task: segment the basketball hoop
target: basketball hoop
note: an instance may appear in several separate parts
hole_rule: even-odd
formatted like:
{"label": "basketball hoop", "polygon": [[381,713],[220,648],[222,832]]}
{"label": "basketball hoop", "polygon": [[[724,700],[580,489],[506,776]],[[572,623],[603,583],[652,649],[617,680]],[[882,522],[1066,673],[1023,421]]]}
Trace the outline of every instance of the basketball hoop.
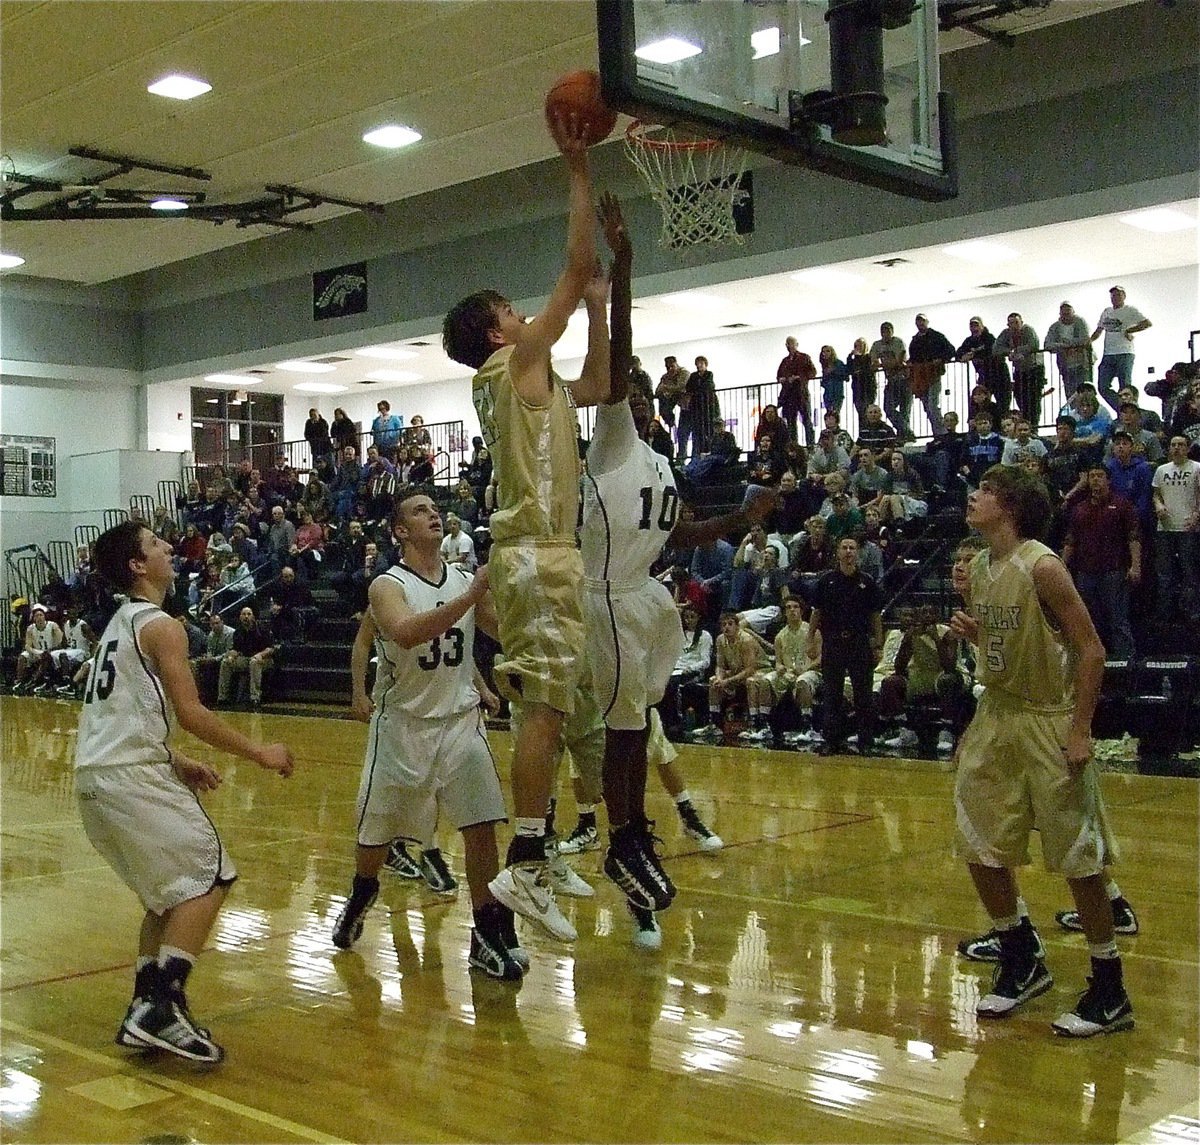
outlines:
{"label": "basketball hoop", "polygon": [[[740,244],[745,240],[736,230],[735,207],[747,193],[740,187],[747,160],[747,152],[712,139],[694,140],[679,136],[672,129],[643,124],[635,119],[626,130],[626,152],[650,188],[652,197],[662,211],[663,223],[659,244],[674,249],[731,241]],[[648,132],[658,133],[652,139]]]}

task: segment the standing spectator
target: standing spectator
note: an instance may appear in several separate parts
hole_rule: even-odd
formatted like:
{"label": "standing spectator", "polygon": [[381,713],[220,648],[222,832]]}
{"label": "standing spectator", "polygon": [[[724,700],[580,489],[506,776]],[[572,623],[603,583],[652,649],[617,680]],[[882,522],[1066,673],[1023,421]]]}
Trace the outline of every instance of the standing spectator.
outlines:
{"label": "standing spectator", "polygon": [[352,449],[352,458],[357,458],[359,450],[359,431],[355,423],[350,420],[342,407],[334,409],[333,421],[330,427],[330,435],[338,457],[344,457],[346,448]]}
{"label": "standing spectator", "polygon": [[404,442],[410,449],[415,446],[420,447],[427,456],[432,456],[433,452],[431,437],[428,430],[425,426],[422,415],[414,414],[408,428],[404,431],[403,438]]}
{"label": "standing spectator", "polygon": [[359,491],[362,480],[363,467],[358,463],[355,447],[348,444],[342,451],[342,459],[330,488],[333,499],[334,515],[338,522],[343,523],[349,521],[355,514]]}
{"label": "standing spectator", "polygon": [[787,425],[792,438],[798,440],[797,418],[804,424],[805,444],[809,449],[813,446],[815,433],[812,417],[809,384],[818,374],[810,356],[798,350],[797,339],[788,336],[785,340],[786,353],[777,370],[777,381],[780,387],[778,401],[781,417]]}
{"label": "standing spectator", "polygon": [[[695,359],[695,370],[689,375],[680,408],[678,443],[678,455],[681,462],[690,457],[697,457],[710,451],[715,425],[720,419],[720,412],[713,374],[705,357],[701,355]],[[690,454],[688,444],[689,438],[691,442]]]}
{"label": "standing spectator", "polygon": [[1149,543],[1153,533],[1154,515],[1152,486],[1154,469],[1143,456],[1135,452],[1131,435],[1125,429],[1119,429],[1113,433],[1111,457],[1104,462],[1113,493],[1126,498],[1132,505],[1142,528],[1145,541]]}
{"label": "standing spectator", "polygon": [[328,423],[315,407],[309,409],[309,416],[305,423],[304,430],[305,439],[309,446],[312,457],[312,468],[316,468],[320,460],[329,456],[334,451]]}
{"label": "standing spectator", "polygon": [[1039,424],[1042,391],[1045,385],[1045,372],[1041,359],[1039,338],[1035,330],[1024,324],[1022,316],[1015,311],[1008,315],[1006,329],[997,336],[993,348],[993,356],[1008,358],[1013,368],[1013,394],[1020,413],[1035,426]]}
{"label": "standing spectator", "polygon": [[892,322],[883,322],[880,327],[880,338],[872,344],[870,352],[873,366],[884,371],[885,381],[882,409],[900,437],[912,440],[910,421],[912,397],[907,368],[907,351],[902,339],[896,336]]}
{"label": "standing spectator", "polygon": [[382,456],[394,461],[396,448],[399,443],[403,424],[402,419],[397,415],[392,414],[390,403],[384,398],[377,403],[377,416],[373,419],[371,428],[372,440]]}
{"label": "standing spectator", "polygon": [[675,355],[665,356],[664,363],[665,369],[654,395],[658,401],[659,416],[668,427],[675,427],[676,423],[675,410],[683,400],[689,374],[685,367],[680,364]]}
{"label": "standing spectator", "polygon": [[1187,458],[1188,440],[1181,435],[1172,437],[1169,443],[1168,461],[1155,470],[1153,481],[1155,513],[1158,519],[1158,529],[1155,539],[1155,566],[1158,592],[1157,603],[1159,624],[1164,632],[1177,622],[1181,614],[1193,620],[1200,619],[1200,547],[1197,542],[1200,531],[1200,463]]}
{"label": "standing spectator", "polygon": [[[1133,335],[1151,327],[1152,323],[1135,308],[1126,304],[1126,293],[1123,287],[1115,285],[1109,290],[1111,305],[1103,310],[1090,339],[1093,343],[1103,334],[1102,354],[1097,373],[1097,388],[1099,396],[1115,411],[1117,407],[1117,390],[1132,383],[1134,356]],[[1114,380],[1120,382],[1118,387],[1111,386]]]}
{"label": "standing spectator", "polygon": [[1186,396],[1177,403],[1174,409],[1170,426],[1170,436],[1183,436],[1189,443],[1189,456],[1194,460],[1200,460],[1200,381],[1192,383]]}
{"label": "standing spectator", "polygon": [[865,419],[866,408],[877,401],[877,385],[875,367],[865,339],[860,337],[855,340],[852,350],[845,362],[850,373],[852,390],[852,401],[858,415],[859,424]]}
{"label": "standing spectator", "polygon": [[995,338],[979,316],[974,316],[969,321],[969,336],[957,349],[956,355],[958,362],[970,362],[975,372],[977,386],[985,386],[990,402],[994,397],[996,404],[994,419],[997,423],[1001,412],[1008,412],[1011,402],[1011,380],[1007,360],[994,354]]}
{"label": "standing spectator", "polygon": [[654,409],[654,388],[650,376],[642,366],[640,357],[634,355],[631,359],[630,390],[639,392],[645,397],[650,410]]}
{"label": "standing spectator", "polygon": [[1132,505],[1124,498],[1113,494],[1107,472],[1103,465],[1095,463],[1089,467],[1084,480],[1068,497],[1064,506],[1069,512],[1069,524],[1063,551],[1063,559],[1110,658],[1129,660],[1134,654],[1129,607],[1130,589],[1141,581],[1141,530]]}
{"label": "standing spectator", "polygon": [[837,567],[820,578],[814,592],[814,606],[809,622],[808,653],[810,660],[821,659],[825,701],[824,744],[817,748],[819,755],[847,753],[844,713],[844,691],[847,674],[851,680],[858,733],[858,753],[869,754],[873,743],[875,719],[872,680],[874,666],[882,650],[882,597],[877,584],[858,569],[858,540],[848,535],[837,542]]}
{"label": "standing spectator", "polygon": [[845,384],[850,375],[849,367],[839,359],[834,348],[830,345],[823,345],[819,353],[820,377],[823,409],[827,412],[840,412],[845,400]]}
{"label": "standing spectator", "polygon": [[940,408],[940,391],[946,363],[955,360],[956,350],[943,333],[932,328],[925,314],[921,313],[915,316],[916,333],[910,341],[908,351],[910,366],[910,385],[913,394],[922,404],[930,424],[932,434],[937,437],[944,431]]}
{"label": "standing spectator", "polygon": [[231,649],[221,660],[218,678],[218,703],[228,704],[234,680],[244,672],[248,675],[251,707],[261,707],[263,673],[272,663],[276,647],[267,628],[258,623],[253,608],[247,605],[240,610],[238,624],[234,632]]}
{"label": "standing spectator", "polygon": [[1076,314],[1071,303],[1066,301],[1060,304],[1058,320],[1049,327],[1044,340],[1045,351],[1055,353],[1058,369],[1065,395],[1069,398],[1081,383],[1090,383],[1092,379],[1093,353],[1086,323],[1083,318]]}

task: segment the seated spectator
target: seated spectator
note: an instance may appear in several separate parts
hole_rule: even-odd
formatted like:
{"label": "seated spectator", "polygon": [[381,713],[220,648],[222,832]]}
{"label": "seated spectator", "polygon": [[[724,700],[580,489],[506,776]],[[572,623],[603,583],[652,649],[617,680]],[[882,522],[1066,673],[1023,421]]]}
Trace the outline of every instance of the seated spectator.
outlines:
{"label": "seated spectator", "polygon": [[267,530],[265,555],[271,559],[273,569],[277,572],[294,559],[293,554],[296,547],[296,532],[295,525],[285,517],[284,506],[276,504],[271,511],[271,522]]}
{"label": "seated spectator", "polygon": [[782,542],[785,546],[789,546],[793,538],[804,529],[804,523],[819,507],[821,500],[813,495],[813,485],[806,481],[802,483],[789,469],[780,478],[778,503],[769,520],[769,536]]}
{"label": "seated spectator", "polygon": [[[902,634],[896,654],[892,672],[883,679],[879,692],[880,718],[886,721],[905,717],[913,705],[921,701],[938,700],[949,720],[960,702],[967,683],[957,667],[958,640],[947,625],[937,623],[936,613],[932,605],[900,610],[900,629]],[[919,738],[910,717],[896,736],[883,742],[891,749],[902,749],[916,746]]]}
{"label": "seated spectator", "polygon": [[315,521],[312,515],[305,507],[299,510],[299,523],[295,533],[295,543],[290,553],[292,566],[299,572],[304,580],[313,580],[319,575],[324,558],[325,530],[323,525]]}
{"label": "seated spectator", "polygon": [[350,573],[348,586],[349,604],[352,609],[352,618],[359,620],[368,607],[368,592],[371,581],[389,567],[389,562],[380,552],[376,542],[366,541],[361,565]]}
{"label": "seated spectator", "polygon": [[874,450],[868,447],[861,447],[855,455],[859,466],[850,476],[848,489],[860,507],[870,505],[881,506],[886,495],[891,492],[892,482],[890,473],[878,464]]}
{"label": "seated spectator", "polygon": [[455,496],[448,506],[448,510],[458,516],[465,531],[471,532],[479,522],[480,512],[480,507],[469,482],[464,478],[460,478],[457,484]]}
{"label": "seated spectator", "polygon": [[1182,437],[1188,442],[1188,457],[1192,460],[1200,460],[1200,381],[1195,381],[1190,387],[1178,400],[1171,415],[1169,438]]}
{"label": "seated spectator", "polygon": [[888,566],[885,562],[884,552],[890,543],[890,538],[884,525],[880,508],[876,506],[868,506],[863,509],[864,523],[863,531],[859,541],[859,569],[877,582],[881,582]]}
{"label": "seated spectator", "polygon": [[310,476],[300,503],[302,507],[310,513],[315,521],[322,522],[328,520],[332,510],[332,495],[329,489],[320,477],[314,472]]}
{"label": "seated spectator", "polygon": [[200,573],[190,580],[188,592],[188,609],[195,615],[206,615],[213,610],[213,601],[221,587],[221,576],[225,563],[224,554],[206,558],[204,566]]}
{"label": "seated spectator", "polygon": [[756,683],[753,679],[758,672],[768,667],[769,661],[760,643],[751,632],[741,629],[736,612],[724,611],[720,617],[721,630],[716,642],[714,673],[708,683],[708,722],[693,732],[693,739],[720,739],[723,735],[723,707],[745,696],[752,731],[759,733],[756,737],[765,740],[769,737],[770,685]]}
{"label": "seated spectator", "polygon": [[710,542],[697,546],[693,553],[689,568],[690,576],[699,582],[708,595],[710,608],[717,613],[726,608],[732,588],[733,561],[735,553],[734,546],[721,537]]}
{"label": "seated spectator", "polygon": [[1049,449],[1045,459],[1047,484],[1060,501],[1075,486],[1082,474],[1086,471],[1087,455],[1075,442],[1076,419],[1072,415],[1059,415],[1055,425],[1055,440]]}
{"label": "seated spectator", "polygon": [[789,549],[790,554],[788,591],[790,595],[798,596],[811,605],[811,592],[820,576],[833,567],[833,545],[829,538],[825,518],[815,513],[806,523],[806,532],[799,535],[794,539]]}
{"label": "seated spectator", "polygon": [[284,567],[278,578],[267,588],[266,595],[269,602],[269,623],[272,636],[277,644],[304,644],[307,627],[317,612],[310,589],[298,579],[293,568]]}
{"label": "seated spectator", "polygon": [[775,486],[787,469],[781,452],[775,449],[771,435],[766,433],[759,439],[758,448],[751,462],[748,479],[751,483],[769,487]]}
{"label": "seated spectator", "polygon": [[821,516],[827,518],[832,511],[834,497],[846,493],[849,480],[848,475],[838,471],[825,476],[823,483],[825,496],[818,511]]}
{"label": "seated spectator", "polygon": [[221,659],[232,649],[234,628],[226,624],[220,612],[214,611],[207,617],[208,627],[203,650],[197,655],[190,658],[192,669],[202,696],[211,702],[217,696],[217,676]]}
{"label": "seated spectator", "polygon": [[[977,414],[983,413],[987,415],[991,429],[999,431],[1001,417],[1007,413],[1007,403],[1003,411],[993,399],[993,391],[989,386],[983,383],[978,383],[971,389],[967,419],[968,425],[973,426]],[[1007,372],[1007,361],[1003,359],[996,359],[1004,363],[1004,367]]]}
{"label": "seated spectator", "polygon": [[434,470],[432,460],[426,453],[423,447],[415,445],[409,447],[406,460],[400,468],[398,476],[403,483],[414,485],[426,485],[432,483],[434,475]]}
{"label": "seated spectator", "polygon": [[67,607],[64,621],[61,626],[63,637],[62,646],[45,651],[42,677],[45,682],[35,694],[48,694],[53,691],[61,695],[74,694],[74,687],[70,682],[81,665],[94,654],[96,639],[95,633],[82,618],[79,603],[73,600]]}
{"label": "seated spectator", "polygon": [[182,510],[185,527],[189,523],[201,527],[207,523],[206,499],[197,480],[193,479],[188,482],[186,491],[176,496],[176,508]]}
{"label": "seated spectator", "polygon": [[247,605],[241,609],[233,636],[231,650],[221,659],[218,676],[218,703],[228,704],[234,683],[244,674],[248,675],[250,704],[255,708],[261,706],[263,673],[272,665],[276,647],[267,628],[258,623],[253,608]]}
{"label": "seated spectator", "polygon": [[1138,387],[1132,384],[1121,387],[1118,393],[1118,405],[1128,402],[1138,408],[1141,428],[1148,430],[1158,436],[1161,443],[1166,433],[1166,426],[1162,417],[1154,411],[1139,404],[1140,394]]}
{"label": "seated spectator", "polygon": [[681,704],[681,696],[686,685],[707,679],[712,664],[713,642],[711,634],[700,626],[700,612],[694,604],[688,603],[681,608],[680,615],[684,638],[683,647],[667,685],[663,698],[657,705],[665,732],[669,739],[676,740],[682,737],[684,726],[684,714]]}
{"label": "seated spectator", "polygon": [[241,556],[234,554],[227,560],[221,575],[221,586],[229,591],[223,594],[222,611],[229,609],[233,603],[253,595],[256,589],[254,578],[248,565]]}
{"label": "seated spectator", "polygon": [[762,524],[755,524],[743,538],[733,556],[733,593],[730,608],[743,608],[753,591],[763,567],[763,558],[768,548],[775,548],[778,566],[787,566],[787,547],[779,540],[771,542]]}
{"label": "seated spectator", "polygon": [[280,450],[276,456],[275,464],[264,476],[262,493],[264,499],[270,507],[286,505],[293,498],[293,491],[295,484],[295,476],[288,462],[286,451]]}
{"label": "seated spectator", "polygon": [[1101,408],[1093,385],[1082,383],[1059,413],[1075,416],[1075,441],[1078,447],[1086,451],[1088,464],[1100,458],[1112,424],[1112,419],[1107,411]]}
{"label": "seated spectator", "polygon": [[1003,443],[999,433],[992,428],[992,420],[986,413],[976,412],[972,430],[968,436],[967,447],[968,464],[965,476],[972,487],[978,487],[983,474],[993,465],[998,464],[1002,455]]}
{"label": "seated spectator", "polygon": [[817,444],[812,450],[808,458],[807,471],[809,475],[818,475],[823,476],[840,471],[848,473],[850,469],[850,454],[838,444],[836,431],[826,428],[819,435]]}
{"label": "seated spectator", "polygon": [[830,540],[835,547],[840,540],[847,537],[856,538],[862,533],[865,523],[862,511],[854,505],[846,494],[840,493],[831,499],[831,511],[826,518],[826,525]]}
{"label": "seated spectator", "polygon": [[211,558],[219,557],[223,560],[232,554],[232,547],[226,539],[224,534],[220,530],[216,530],[209,535],[206,550],[206,557]]}
{"label": "seated spectator", "polygon": [[247,565],[253,571],[259,563],[259,548],[257,543],[250,535],[249,524],[239,521],[233,525],[230,538],[232,553]]}
{"label": "seated spectator", "polygon": [[876,403],[867,407],[865,420],[860,427],[857,444],[860,448],[864,445],[878,451],[892,448],[899,444],[899,435],[895,429],[884,420],[882,409]]}
{"label": "seated spectator", "polygon": [[346,522],[355,516],[362,478],[363,468],[358,462],[355,449],[349,445],[343,449],[340,463],[330,489],[333,499],[335,518],[340,522]]}
{"label": "seated spectator", "polygon": [[884,496],[880,506],[883,521],[908,521],[926,517],[929,512],[923,484],[917,472],[909,468],[906,455],[903,451],[897,450],[892,453],[890,460],[890,489]]}
{"label": "seated spectator", "polygon": [[1141,426],[1141,412],[1134,402],[1122,402],[1118,409],[1118,419],[1113,425],[1106,443],[1104,458],[1106,460],[1112,456],[1112,435],[1119,430],[1125,431],[1132,441],[1135,454],[1140,454],[1152,465],[1160,464],[1165,457],[1163,446],[1157,435]]}
{"label": "seated spectator", "polygon": [[220,499],[232,486],[223,465],[216,464],[208,467],[203,476],[203,486],[206,496],[211,493],[214,499]]}
{"label": "seated spectator", "polygon": [[1026,457],[1033,456],[1044,459],[1048,452],[1046,445],[1039,438],[1032,436],[1032,427],[1030,421],[1022,416],[1014,421],[1014,436],[1004,444],[1001,457],[1001,464],[1007,466],[1019,465]]}
{"label": "seated spectator", "polygon": [[825,409],[823,416],[823,429],[833,431],[835,444],[846,452],[848,457],[852,455],[855,449],[854,441],[848,432],[841,427],[840,412],[836,409]]}
{"label": "seated spectator", "polygon": [[22,694],[31,690],[39,681],[50,665],[49,653],[63,646],[63,632],[57,622],[48,619],[48,609],[43,603],[35,603],[30,610],[31,622],[26,629],[22,650],[18,655],[13,694]]}
{"label": "seated spectator", "polygon": [[[763,407],[754,434],[754,449],[756,454],[776,452],[782,459],[784,445],[789,438],[788,427],[780,417],[776,405],[769,404]],[[770,439],[771,447],[765,449],[760,442],[765,435]]]}
{"label": "seated spectator", "polygon": [[493,474],[493,466],[489,451],[484,444],[483,437],[475,436],[472,440],[473,453],[467,467],[466,476],[474,491],[478,501],[482,502],[484,498],[484,492],[491,482]]}
{"label": "seated spectator", "polygon": [[[819,637],[816,643],[816,655],[810,655],[808,623],[805,618],[806,608],[798,598],[790,598],[784,602],[785,624],[774,637],[775,667],[763,674],[763,682],[771,691],[773,712],[789,699],[796,706],[805,741],[809,741],[815,698],[820,681]],[[792,737],[792,742],[800,742],[802,737]]]}
{"label": "seated spectator", "polygon": [[809,473],[808,456],[808,451],[806,447],[795,441],[789,439],[784,444],[784,458],[788,471],[792,472],[798,479],[802,479]]}
{"label": "seated spectator", "polygon": [[782,614],[783,594],[788,578],[788,571],[780,566],[779,550],[768,544],[762,554],[762,563],[754,572],[755,581],[748,606],[738,613],[739,622],[748,627],[760,636],[770,638],[780,621]]}
{"label": "seated spectator", "polygon": [[65,616],[68,608],[73,601],[72,591],[60,573],[56,569],[51,567],[48,572],[46,581],[38,594],[38,599],[47,607],[50,620],[62,620]]}
{"label": "seated spectator", "polygon": [[[73,593],[82,591],[86,586],[93,572],[89,546],[85,544],[76,546],[75,564],[71,574],[67,577],[66,582]],[[203,547],[203,538],[201,538],[201,546]]]}
{"label": "seated spectator", "polygon": [[[955,484],[958,476],[968,468],[967,434],[958,432],[959,416],[953,411],[948,411],[942,416],[943,432],[930,440],[926,446],[924,471],[935,490],[948,490]],[[912,461],[917,465],[917,458]]]}
{"label": "seated spectator", "polygon": [[470,571],[474,571],[477,566],[477,559],[473,540],[462,528],[462,523],[457,514],[451,512],[446,514],[446,529],[440,547],[442,559],[448,564],[460,564]]}

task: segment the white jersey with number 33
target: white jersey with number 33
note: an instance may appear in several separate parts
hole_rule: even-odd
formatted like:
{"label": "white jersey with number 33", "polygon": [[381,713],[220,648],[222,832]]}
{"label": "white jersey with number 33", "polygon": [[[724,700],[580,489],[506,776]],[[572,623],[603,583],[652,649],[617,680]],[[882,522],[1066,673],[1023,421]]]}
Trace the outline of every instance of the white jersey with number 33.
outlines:
{"label": "white jersey with number 33", "polygon": [[[375,640],[379,656],[373,696],[378,716],[397,709],[420,718],[439,718],[463,712],[477,706],[480,698],[473,682],[474,611],[472,607],[453,627],[428,642],[407,650],[382,635]],[[424,613],[461,596],[470,589],[473,575],[460,565],[443,565],[440,582],[435,584],[401,563],[390,567],[381,577],[396,580],[402,586],[408,606],[415,613]]]}
{"label": "white jersey with number 33", "polygon": [[75,766],[77,770],[95,767],[168,762],[172,756],[166,744],[174,723],[174,714],[158,676],[140,647],[139,634],[147,623],[167,616],[159,607],[145,600],[131,600],[118,609],[100,637],[87,687],[77,735]]}

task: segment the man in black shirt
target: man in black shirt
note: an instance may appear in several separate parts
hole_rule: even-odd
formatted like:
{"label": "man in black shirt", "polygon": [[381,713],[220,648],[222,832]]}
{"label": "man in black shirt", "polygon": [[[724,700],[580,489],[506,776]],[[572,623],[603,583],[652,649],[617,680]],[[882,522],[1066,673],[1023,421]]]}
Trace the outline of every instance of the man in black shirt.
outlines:
{"label": "man in black shirt", "polygon": [[272,664],[275,648],[269,630],[258,624],[253,608],[246,606],[240,610],[238,624],[234,632],[232,649],[221,660],[218,677],[218,697],[220,703],[228,703],[234,679],[244,671],[248,673],[251,705],[255,708],[260,707],[263,671]]}
{"label": "man in black shirt", "polygon": [[816,586],[809,626],[808,656],[813,659],[820,655],[824,692],[824,745],[819,749],[821,754],[847,754],[844,708],[844,685],[848,674],[852,685],[860,755],[868,753],[873,745],[875,719],[872,689],[874,667],[882,653],[882,595],[875,581],[858,568],[858,540],[845,536],[837,543],[837,568],[821,577]]}

